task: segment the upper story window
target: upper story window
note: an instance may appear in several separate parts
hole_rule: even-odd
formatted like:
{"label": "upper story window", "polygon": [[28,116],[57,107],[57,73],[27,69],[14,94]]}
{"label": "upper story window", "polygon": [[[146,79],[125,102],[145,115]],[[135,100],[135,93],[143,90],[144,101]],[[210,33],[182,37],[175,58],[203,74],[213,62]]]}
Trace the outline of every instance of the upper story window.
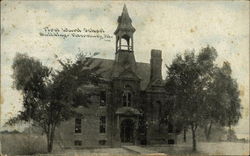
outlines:
{"label": "upper story window", "polygon": [[157,109],[158,115],[158,119],[160,120],[162,116],[162,103],[159,101],[155,102],[157,103],[158,111]]}
{"label": "upper story window", "polygon": [[80,118],[76,118],[75,121],[75,133],[81,133],[81,128],[82,130],[81,125],[81,119]]}
{"label": "upper story window", "polygon": [[168,133],[173,133],[174,129],[173,125],[170,123],[168,125]]}
{"label": "upper story window", "polygon": [[129,91],[124,91],[122,97],[123,95],[122,99],[123,97],[123,106],[125,106],[130,107],[132,102],[132,93]]}
{"label": "upper story window", "polygon": [[106,91],[101,91],[100,94],[100,106],[106,106]]}
{"label": "upper story window", "polygon": [[106,133],[106,116],[100,116],[100,130],[99,128],[100,132],[101,133]]}
{"label": "upper story window", "polygon": [[122,97],[123,106],[125,106],[130,107],[132,104],[132,91],[131,93],[132,88],[128,85],[124,85],[126,86],[123,88],[125,88],[123,92]]}
{"label": "upper story window", "polygon": [[162,105],[161,101],[157,101],[153,103],[153,110],[152,108],[153,116],[152,114],[153,120],[158,121],[160,121],[162,117]]}

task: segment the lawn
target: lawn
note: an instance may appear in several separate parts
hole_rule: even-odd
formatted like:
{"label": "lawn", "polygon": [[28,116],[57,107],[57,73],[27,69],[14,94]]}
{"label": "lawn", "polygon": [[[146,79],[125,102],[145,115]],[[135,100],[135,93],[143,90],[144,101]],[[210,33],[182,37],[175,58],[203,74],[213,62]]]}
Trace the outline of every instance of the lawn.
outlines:
{"label": "lawn", "polygon": [[192,152],[192,144],[179,144],[170,146],[170,145],[149,146],[146,146],[147,149],[163,153],[170,155],[190,154],[194,155],[198,154],[199,155],[203,154],[214,155],[249,155],[249,143],[229,142],[215,142],[211,143],[205,142],[198,142],[197,147],[197,152]]}
{"label": "lawn", "polygon": [[[46,145],[46,140],[45,136],[40,135],[16,134],[1,134],[2,154],[8,154],[8,156],[13,155],[30,155],[34,154],[36,156],[78,156],[82,155],[99,156],[104,156],[127,155],[133,155],[136,154],[123,148],[102,148],[90,149],[72,150],[74,149],[68,150],[61,150],[58,146],[54,145],[54,154],[45,154],[47,150]],[[191,143],[171,145],[166,145],[142,146],[142,147],[157,153],[164,153],[168,155],[200,155],[208,154],[211,155],[249,155],[249,143],[231,142],[213,142],[209,143],[205,142],[198,142],[197,147],[197,152],[192,152],[192,145]]]}
{"label": "lawn", "polygon": [[0,138],[1,142],[1,146],[2,154],[7,154],[8,156],[17,155],[23,155],[48,156],[69,156],[92,155],[94,156],[103,155],[101,156],[130,155],[134,153],[122,148],[104,148],[90,149],[86,149],[72,150],[74,149],[63,150],[55,143],[54,142],[53,154],[46,154],[47,152],[47,148],[46,137],[43,135],[33,134],[31,135],[22,133],[19,133],[15,134],[1,134]]}
{"label": "lawn", "polygon": [[1,134],[0,138],[1,140],[1,146],[2,152],[3,154],[14,155],[20,155],[40,153],[46,153],[46,140],[45,136],[40,135],[18,134]]}

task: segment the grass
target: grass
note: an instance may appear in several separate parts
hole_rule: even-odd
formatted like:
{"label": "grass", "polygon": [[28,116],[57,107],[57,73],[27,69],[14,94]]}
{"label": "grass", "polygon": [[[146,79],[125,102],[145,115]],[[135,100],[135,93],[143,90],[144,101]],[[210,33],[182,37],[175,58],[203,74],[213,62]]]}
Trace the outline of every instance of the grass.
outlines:
{"label": "grass", "polygon": [[190,145],[181,145],[177,144],[179,145],[162,145],[154,146],[150,146],[144,147],[150,150],[159,152],[160,153],[164,153],[170,155],[181,155],[179,154],[184,155],[199,155],[204,154],[202,155],[206,154],[199,151],[195,151],[197,152],[192,151],[192,146]]}
{"label": "grass", "polygon": [[3,154],[14,155],[30,155],[38,153],[46,153],[47,149],[46,145],[46,139],[44,136],[40,135],[19,134],[1,134],[1,138],[2,152]]}
{"label": "grass", "polygon": [[170,155],[249,155],[249,143],[229,142],[198,142],[197,145],[197,151],[195,152],[192,151],[192,144],[190,143],[173,145],[171,146],[167,145],[151,146],[144,147],[147,148],[147,149],[163,153]]}
{"label": "grass", "polygon": [[[31,134],[33,135],[19,133],[21,134],[1,134],[0,138],[2,146],[2,154],[8,154],[8,156],[15,155],[24,155],[47,156],[79,156],[83,155],[94,156],[107,156],[124,155],[122,156],[135,155],[130,152],[122,148],[107,148],[95,149],[67,150],[63,151],[60,149],[54,144],[54,154],[47,154],[47,148],[46,137],[41,135]],[[207,155],[205,154],[214,155],[249,155],[249,143],[225,142],[209,142],[211,143],[203,142],[197,142],[197,152],[192,152],[192,143],[185,143],[187,144],[182,143],[174,145],[165,145],[145,146],[141,147],[157,152],[155,153],[164,153],[168,155]]]}

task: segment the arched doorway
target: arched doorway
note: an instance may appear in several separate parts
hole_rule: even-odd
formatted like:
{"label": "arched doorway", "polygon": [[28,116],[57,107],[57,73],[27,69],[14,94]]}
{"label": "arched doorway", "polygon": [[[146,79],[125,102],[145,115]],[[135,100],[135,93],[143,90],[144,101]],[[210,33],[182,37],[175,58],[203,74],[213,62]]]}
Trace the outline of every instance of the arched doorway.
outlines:
{"label": "arched doorway", "polygon": [[133,143],[134,141],[134,124],[133,120],[129,119],[126,119],[121,122],[120,133],[121,142],[126,143]]}

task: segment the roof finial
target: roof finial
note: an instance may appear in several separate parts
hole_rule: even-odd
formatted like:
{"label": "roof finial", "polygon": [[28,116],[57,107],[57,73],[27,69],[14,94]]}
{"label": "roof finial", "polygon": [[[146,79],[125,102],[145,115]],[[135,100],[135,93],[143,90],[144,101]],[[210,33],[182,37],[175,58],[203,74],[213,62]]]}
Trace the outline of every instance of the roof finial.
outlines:
{"label": "roof finial", "polygon": [[126,4],[124,4],[123,9],[123,13],[128,13],[127,10]]}

